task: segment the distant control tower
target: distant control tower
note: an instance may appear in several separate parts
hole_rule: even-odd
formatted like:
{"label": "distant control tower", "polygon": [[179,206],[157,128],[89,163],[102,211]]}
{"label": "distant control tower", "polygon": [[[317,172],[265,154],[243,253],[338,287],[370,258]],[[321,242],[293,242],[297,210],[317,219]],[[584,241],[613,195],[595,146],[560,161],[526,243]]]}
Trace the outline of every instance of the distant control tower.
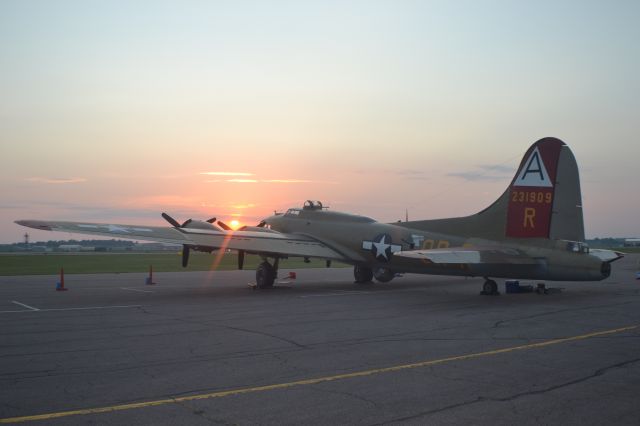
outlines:
{"label": "distant control tower", "polygon": [[29,244],[29,235],[30,234],[26,233],[24,235],[24,244],[27,245]]}

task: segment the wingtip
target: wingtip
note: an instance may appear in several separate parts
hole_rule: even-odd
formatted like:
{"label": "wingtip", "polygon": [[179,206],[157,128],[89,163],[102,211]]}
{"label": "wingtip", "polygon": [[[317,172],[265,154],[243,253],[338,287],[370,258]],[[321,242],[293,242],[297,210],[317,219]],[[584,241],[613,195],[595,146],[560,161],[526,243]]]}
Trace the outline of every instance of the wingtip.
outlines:
{"label": "wingtip", "polygon": [[13,222],[19,225],[36,229],[51,231],[52,230],[51,226],[46,223],[47,222],[32,220],[17,220]]}

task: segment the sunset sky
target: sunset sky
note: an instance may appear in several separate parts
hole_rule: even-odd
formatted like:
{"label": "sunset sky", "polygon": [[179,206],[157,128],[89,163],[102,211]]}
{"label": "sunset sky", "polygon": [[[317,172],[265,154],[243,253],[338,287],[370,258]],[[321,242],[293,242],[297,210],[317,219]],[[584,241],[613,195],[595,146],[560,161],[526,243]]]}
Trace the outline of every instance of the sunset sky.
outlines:
{"label": "sunset sky", "polygon": [[[0,243],[19,242],[27,229],[12,223],[17,219],[43,219],[160,225],[163,210],[179,219],[216,217],[252,225],[265,216],[316,198],[333,209],[354,212],[385,221],[402,219],[407,208],[411,220],[474,214],[495,200],[505,190],[525,150],[540,137],[556,136],[571,146],[580,167],[587,237],[640,236],[640,135],[640,1],[567,1],[314,1],[165,2],[161,1],[27,1],[0,1]],[[28,230],[33,240],[85,238]]]}

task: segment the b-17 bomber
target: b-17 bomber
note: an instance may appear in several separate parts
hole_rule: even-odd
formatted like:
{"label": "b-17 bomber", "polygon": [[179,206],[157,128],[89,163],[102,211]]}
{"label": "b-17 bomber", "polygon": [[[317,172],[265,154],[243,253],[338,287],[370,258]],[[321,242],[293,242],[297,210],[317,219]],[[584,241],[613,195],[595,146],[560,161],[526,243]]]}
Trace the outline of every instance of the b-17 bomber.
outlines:
{"label": "b-17 bomber", "polygon": [[187,267],[190,251],[238,250],[238,269],[243,268],[245,254],[259,255],[262,259],[256,271],[256,284],[260,289],[273,287],[280,259],[294,257],[324,259],[329,267],[333,260],[353,265],[355,283],[389,282],[399,274],[406,273],[484,277],[483,293],[494,294],[497,290],[496,278],[567,281],[594,281],[606,279],[611,274],[611,263],[623,255],[612,250],[590,249],[585,242],[580,184],[577,163],[569,147],[559,139],[548,137],[535,142],[526,152],[508,188],[493,204],[476,214],[464,217],[383,223],[368,217],[330,210],[317,201],[308,201],[300,208],[292,208],[265,218],[256,226],[247,226],[234,230],[215,218],[204,221],[190,219],[181,224],[166,213],[161,214],[172,225],[168,227],[32,220],[17,220],[18,224],[37,229],[182,244],[183,265]]}

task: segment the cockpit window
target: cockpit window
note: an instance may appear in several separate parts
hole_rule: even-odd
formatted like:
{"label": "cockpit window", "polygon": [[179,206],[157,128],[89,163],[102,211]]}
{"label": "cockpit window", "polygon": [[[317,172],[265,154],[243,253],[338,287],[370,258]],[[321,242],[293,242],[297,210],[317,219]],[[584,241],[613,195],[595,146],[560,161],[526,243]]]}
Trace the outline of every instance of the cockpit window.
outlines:
{"label": "cockpit window", "polygon": [[300,210],[298,209],[289,209],[286,214],[286,216],[298,216],[300,214]]}
{"label": "cockpit window", "polygon": [[322,210],[323,206],[322,202],[318,201],[308,200],[304,202],[303,209],[306,210]]}

